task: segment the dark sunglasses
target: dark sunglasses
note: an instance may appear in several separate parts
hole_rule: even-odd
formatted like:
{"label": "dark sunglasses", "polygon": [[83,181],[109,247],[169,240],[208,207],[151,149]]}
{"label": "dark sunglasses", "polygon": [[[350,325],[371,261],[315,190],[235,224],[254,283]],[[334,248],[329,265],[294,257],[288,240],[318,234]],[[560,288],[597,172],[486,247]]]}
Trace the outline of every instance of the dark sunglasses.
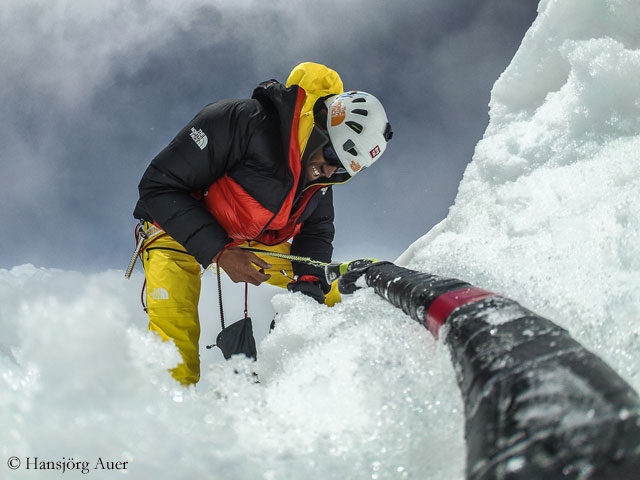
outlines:
{"label": "dark sunglasses", "polygon": [[323,156],[325,160],[330,166],[341,167],[342,165],[337,154],[334,149],[330,143],[323,147]]}

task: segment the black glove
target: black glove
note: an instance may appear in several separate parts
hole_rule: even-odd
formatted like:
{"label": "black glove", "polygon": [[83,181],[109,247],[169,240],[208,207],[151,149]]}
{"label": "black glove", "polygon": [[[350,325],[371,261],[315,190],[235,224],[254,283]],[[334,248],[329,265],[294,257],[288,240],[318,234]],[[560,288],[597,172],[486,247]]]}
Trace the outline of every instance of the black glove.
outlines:
{"label": "black glove", "polygon": [[297,280],[288,284],[287,289],[293,292],[299,292],[315,299],[318,303],[323,304],[325,299],[325,295],[321,287],[321,284],[318,278],[310,275],[306,275],[301,277]]}

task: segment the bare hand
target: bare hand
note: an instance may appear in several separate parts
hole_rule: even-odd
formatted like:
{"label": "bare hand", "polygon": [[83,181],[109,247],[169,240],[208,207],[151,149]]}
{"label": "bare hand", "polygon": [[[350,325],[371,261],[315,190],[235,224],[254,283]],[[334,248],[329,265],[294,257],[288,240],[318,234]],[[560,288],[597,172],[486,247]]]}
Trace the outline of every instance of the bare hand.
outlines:
{"label": "bare hand", "polygon": [[[266,262],[252,252],[235,247],[230,247],[221,252],[214,261],[226,272],[233,282],[237,283],[242,282],[246,282],[256,286],[270,278],[270,275],[264,273],[264,269],[271,268],[271,265]],[[259,267],[259,270],[254,267]]]}

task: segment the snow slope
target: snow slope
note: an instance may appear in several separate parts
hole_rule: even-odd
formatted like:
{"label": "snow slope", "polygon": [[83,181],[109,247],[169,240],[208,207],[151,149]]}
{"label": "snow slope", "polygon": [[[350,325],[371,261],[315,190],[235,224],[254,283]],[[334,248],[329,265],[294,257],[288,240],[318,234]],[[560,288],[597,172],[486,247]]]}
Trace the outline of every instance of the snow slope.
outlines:
{"label": "snow slope", "polygon": [[640,82],[640,3],[633,0],[582,2],[578,0],[541,1],[538,17],[528,32],[512,62],[493,87],[490,109],[490,123],[462,180],[456,200],[447,218],[402,255],[398,263],[417,269],[460,278],[518,300],[522,304],[568,328],[575,337],[601,355],[635,387],[640,388],[640,323]]}
{"label": "snow slope", "polygon": [[[74,467],[64,474],[81,476],[84,466],[93,478],[111,478],[125,472],[132,478],[309,478],[376,478],[460,479],[464,477],[463,409],[445,344],[435,342],[423,328],[365,288],[331,310],[297,294],[281,293],[272,298],[281,320],[273,334],[265,335],[270,315],[258,321],[259,359],[255,365],[239,358],[225,363],[217,351],[203,348],[215,336],[216,308],[214,277],[205,278],[201,309],[204,327],[201,351],[203,378],[196,390],[179,387],[166,372],[179,359],[173,346],[146,335],[144,314],[139,307],[140,272],[127,282],[119,270],[90,275],[24,265],[0,272],[0,452],[2,479],[47,478],[47,472],[33,471],[40,461]],[[537,18],[512,62],[493,87],[489,125],[466,172],[448,218],[409,248],[397,262],[419,270],[460,278],[508,296],[565,327],[586,346],[603,356],[624,378],[640,391],[640,196],[640,30],[640,4],[635,0],[542,0]],[[252,289],[250,311],[260,311],[270,290]],[[95,470],[99,460],[128,462],[122,471]],[[254,383],[250,371],[259,372],[261,383]],[[228,320],[241,313],[227,312]]]}

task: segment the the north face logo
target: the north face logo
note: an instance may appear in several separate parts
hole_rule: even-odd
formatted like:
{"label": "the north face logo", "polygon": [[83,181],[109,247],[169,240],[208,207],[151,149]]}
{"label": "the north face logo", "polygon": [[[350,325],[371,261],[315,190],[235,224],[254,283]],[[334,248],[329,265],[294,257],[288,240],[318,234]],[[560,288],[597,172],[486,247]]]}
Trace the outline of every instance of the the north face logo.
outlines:
{"label": "the north face logo", "polygon": [[166,289],[162,288],[155,288],[149,291],[149,295],[152,299],[157,300],[164,300],[169,299],[169,295]]}
{"label": "the north face logo", "polygon": [[208,143],[208,139],[206,135],[202,130],[203,129],[196,130],[196,129],[192,127],[191,130],[190,136],[199,148],[202,150],[206,147]]}

